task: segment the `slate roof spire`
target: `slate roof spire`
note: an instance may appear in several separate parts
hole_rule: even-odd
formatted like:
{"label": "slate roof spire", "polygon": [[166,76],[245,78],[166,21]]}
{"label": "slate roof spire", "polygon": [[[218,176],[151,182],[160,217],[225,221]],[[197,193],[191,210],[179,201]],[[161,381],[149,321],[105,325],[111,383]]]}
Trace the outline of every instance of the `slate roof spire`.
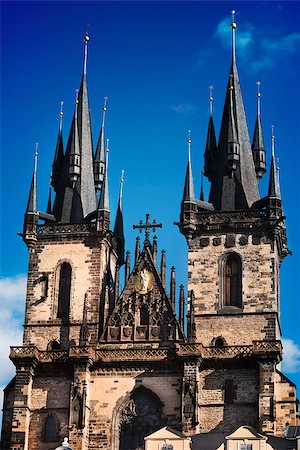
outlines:
{"label": "slate roof spire", "polygon": [[268,197],[270,198],[274,198],[280,200],[281,200],[280,188],[279,185],[278,170],[276,162],[275,153],[275,143],[274,126],[272,125],[271,145],[272,153],[271,161],[270,176],[269,182]]}
{"label": "slate roof spire", "polygon": [[105,165],[105,138],[104,131],[105,119],[107,107],[106,108],[107,101],[107,97],[104,97],[104,101],[101,126],[100,133],[94,159],[94,172],[95,186],[97,190],[100,190],[103,182]]}
{"label": "slate roof spire", "polygon": [[188,159],[186,173],[184,188],[183,199],[182,197],[182,202],[191,201],[195,201],[194,186],[191,163],[191,132],[189,129],[188,134],[188,142],[187,140],[188,146]]}
{"label": "slate roof spire", "polygon": [[[209,201],[213,204],[215,210],[225,210],[229,211],[250,208],[259,198],[258,184],[256,176],[249,136],[243,102],[238,72],[236,62],[236,30],[237,26],[234,19],[235,11],[232,11],[232,20],[231,27],[232,45],[231,66],[227,90],[217,151],[216,154],[215,162],[211,176],[211,188]],[[229,137],[233,137],[232,146],[230,147]],[[234,151],[238,150],[239,159]],[[229,161],[236,161],[234,165]]]}
{"label": "slate roof spire", "polygon": [[96,211],[97,207],[96,193],[94,183],[92,139],[90,115],[86,78],[87,70],[87,60],[89,36],[87,31],[84,38],[84,54],[82,78],[80,88],[76,100],[76,104],[66,151],[65,155],[63,156],[61,129],[61,124],[60,129],[58,142],[59,144],[57,153],[60,164],[54,165],[53,175],[52,177],[56,194],[53,209],[53,213],[57,222],[70,223],[81,223],[87,216]]}
{"label": "slate roof spire", "polygon": [[115,223],[114,228],[114,233],[117,239],[117,250],[119,261],[118,260],[120,266],[124,263],[124,246],[125,242],[124,233],[123,216],[122,205],[123,190],[124,178],[124,170],[122,170],[121,178],[120,183],[119,199],[118,206]]}
{"label": "slate roof spire", "polygon": [[62,136],[63,116],[63,108],[64,102],[62,101],[60,102],[59,123],[59,128],[57,142],[52,167],[51,180],[51,184],[55,192],[57,192],[61,174],[64,155],[63,140]]}
{"label": "slate roof spire", "polygon": [[93,155],[92,138],[90,114],[86,77],[87,71],[87,66],[88,44],[90,37],[87,30],[84,39],[84,58],[82,79],[78,99],[78,130],[81,155],[81,165],[80,188],[80,195],[83,213],[84,217],[96,210],[97,206],[96,196],[94,183],[93,162]]}
{"label": "slate roof spire", "polygon": [[204,162],[205,160],[204,169],[204,174],[210,181],[213,174],[215,158],[215,153],[217,149],[216,137],[213,119],[213,87],[212,85],[208,87],[210,92],[209,99],[209,119],[205,151],[204,156]]}
{"label": "slate roof spire", "polygon": [[70,178],[73,189],[80,176],[81,170],[81,154],[79,145],[78,124],[78,102],[79,104],[78,95],[78,90],[76,90],[76,94],[75,107],[74,117],[71,129],[70,138],[68,145],[67,156],[68,154],[68,171]]}
{"label": "slate roof spire", "polygon": [[37,191],[37,168],[38,148],[38,143],[36,143],[35,151],[34,156],[34,164],[32,178],[27,205],[26,212],[28,214],[37,214],[38,210]]}
{"label": "slate roof spire", "polygon": [[106,152],[105,171],[101,192],[99,202],[98,210],[101,211],[106,211],[110,212],[109,199],[108,177],[108,165],[109,145],[109,139],[107,139]]}
{"label": "slate roof spire", "polygon": [[255,168],[257,178],[260,179],[266,171],[266,155],[263,136],[261,120],[261,99],[260,86],[261,84],[258,80],[257,85],[257,113],[252,144],[252,149],[253,157]]}

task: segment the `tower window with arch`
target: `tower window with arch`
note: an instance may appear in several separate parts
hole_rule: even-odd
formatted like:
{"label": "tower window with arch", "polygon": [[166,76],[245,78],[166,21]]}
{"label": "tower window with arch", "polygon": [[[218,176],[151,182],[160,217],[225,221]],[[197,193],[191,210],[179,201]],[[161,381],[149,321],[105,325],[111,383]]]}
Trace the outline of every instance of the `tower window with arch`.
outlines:
{"label": "tower window with arch", "polygon": [[242,261],[240,256],[236,253],[228,253],[222,260],[221,280],[222,286],[222,307],[232,306],[242,308]]}
{"label": "tower window with arch", "polygon": [[49,414],[46,418],[44,423],[43,430],[43,440],[47,442],[56,442],[58,439],[58,424],[56,419],[53,414]]}
{"label": "tower window with arch", "polygon": [[59,279],[58,296],[58,300],[57,317],[65,321],[69,320],[70,305],[71,289],[71,283],[72,269],[70,263],[65,262],[60,265],[59,270]]}

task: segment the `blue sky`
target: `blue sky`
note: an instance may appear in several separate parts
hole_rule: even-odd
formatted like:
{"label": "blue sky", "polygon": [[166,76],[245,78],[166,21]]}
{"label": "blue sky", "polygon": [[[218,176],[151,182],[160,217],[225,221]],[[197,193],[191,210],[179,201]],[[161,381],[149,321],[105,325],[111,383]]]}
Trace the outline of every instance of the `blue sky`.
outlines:
{"label": "blue sky", "polygon": [[[221,2],[113,2],[24,2],[1,2],[2,38],[1,59],[2,184],[1,193],[2,224],[1,305],[1,354],[5,355],[8,346],[20,342],[24,303],[24,285],[27,268],[27,250],[17,232],[21,231],[31,176],[35,143],[39,142],[38,183],[39,210],[46,210],[50,171],[57,137],[59,104],[64,100],[64,141],[66,145],[74,105],[75,89],[79,87],[81,75],[85,24],[89,23],[90,40],[88,59],[88,82],[94,142],[98,139],[103,97],[108,96],[106,129],[110,142],[110,160],[109,175],[112,218],[115,216],[121,170],[125,169],[124,202],[126,247],[133,252],[136,233],[131,227],[148,213],[164,226],[157,234],[159,247],[167,250],[168,269],[175,264],[177,271],[177,282],[187,284],[187,250],[185,241],[172,222],[178,220],[187,158],[187,130],[192,129],[192,161],[196,191],[199,192],[201,166],[203,162],[208,116],[208,85],[214,85],[214,117],[217,133],[219,129],[230,64],[230,10],[236,8],[237,34],[237,59],[250,135],[252,138],[256,107],[256,81],[261,81],[263,126],[268,162],[270,162],[270,125],[275,124],[276,150],[279,161],[282,197],[286,219],[289,247],[293,253],[282,263],[281,278],[282,330],[286,345],[285,373],[300,386],[299,289],[299,272],[300,264],[298,228],[299,210],[298,188],[299,168],[299,72],[300,34],[299,25],[300,3],[283,1]],[[6,355],[0,370],[0,385],[5,384],[13,371]],[[261,182],[261,194],[266,195],[268,173]],[[209,191],[209,184],[205,181],[205,196]]]}

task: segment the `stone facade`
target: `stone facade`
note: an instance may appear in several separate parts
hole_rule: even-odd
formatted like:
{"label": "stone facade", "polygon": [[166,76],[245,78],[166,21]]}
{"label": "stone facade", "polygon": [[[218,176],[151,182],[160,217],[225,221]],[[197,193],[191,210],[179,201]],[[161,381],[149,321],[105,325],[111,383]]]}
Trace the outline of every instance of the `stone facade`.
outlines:
{"label": "stone facade", "polygon": [[[144,448],[144,438],[166,427],[182,435],[187,448],[189,437],[213,432],[231,434],[240,426],[246,426],[239,438],[250,428],[283,438],[287,422],[293,426],[298,419],[295,386],[276,369],[282,358],[280,323],[280,287],[279,270],[282,260],[288,253],[281,201],[276,186],[276,166],[273,158],[268,196],[259,200],[255,166],[261,177],[265,163],[254,166],[234,63],[230,79],[230,94],[226,96],[220,148],[225,155],[219,162],[213,146],[206,149],[207,172],[213,187],[211,203],[195,199],[189,159],[178,227],[188,244],[188,298],[186,308],[184,290],[181,286],[178,309],[175,296],[175,268],[171,269],[170,293],[166,288],[166,259],[163,251],[159,268],[156,236],[150,241],[150,231],[162,226],[148,220],[133,227],[146,231],[143,247],[137,239],[133,269],[128,252],[125,261],[121,189],[114,231],[110,231],[107,164],[104,159],[103,134],[99,139],[94,170],[97,190],[101,190],[97,210],[84,210],[95,203],[97,195],[91,177],[87,180],[84,174],[93,171],[91,145],[83,144],[90,135],[89,110],[85,72],[77,101],[67,150],[64,154],[60,132],[53,167],[52,184],[56,193],[55,205],[46,213],[37,212],[36,176],[34,172],[25,218],[23,238],[29,250],[29,263],[23,346],[12,348],[10,356],[16,368],[16,376],[5,389],[2,440],[2,450],[54,450],[66,435],[73,450],[134,450]],[[125,264],[125,289],[120,293],[120,269]],[[269,448],[261,437],[251,432],[251,437],[262,441],[260,448]],[[184,310],[187,309],[187,327],[184,326]],[[147,448],[152,448],[151,439],[147,439]],[[88,40],[85,36],[85,59]],[[77,114],[81,123],[77,127]]]}

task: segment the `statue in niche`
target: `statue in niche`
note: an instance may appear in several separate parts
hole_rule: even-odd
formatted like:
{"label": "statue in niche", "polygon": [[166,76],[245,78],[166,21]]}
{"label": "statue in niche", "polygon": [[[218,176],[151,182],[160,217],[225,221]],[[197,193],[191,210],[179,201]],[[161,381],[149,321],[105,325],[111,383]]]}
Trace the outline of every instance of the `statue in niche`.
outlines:
{"label": "statue in niche", "polygon": [[185,420],[186,420],[190,419],[194,425],[196,422],[196,381],[192,380],[189,378],[185,380],[184,379],[183,392],[183,413]]}
{"label": "statue in niche", "polygon": [[84,422],[86,395],[86,387],[84,383],[82,394],[80,388],[80,382],[79,381],[72,383],[71,390],[71,398],[70,421],[70,425],[72,425],[81,430],[84,426]]}
{"label": "statue in niche", "polygon": [[138,293],[143,294],[145,294],[152,290],[153,286],[153,276],[151,272],[144,268],[139,273],[136,277],[135,285],[135,289]]}

